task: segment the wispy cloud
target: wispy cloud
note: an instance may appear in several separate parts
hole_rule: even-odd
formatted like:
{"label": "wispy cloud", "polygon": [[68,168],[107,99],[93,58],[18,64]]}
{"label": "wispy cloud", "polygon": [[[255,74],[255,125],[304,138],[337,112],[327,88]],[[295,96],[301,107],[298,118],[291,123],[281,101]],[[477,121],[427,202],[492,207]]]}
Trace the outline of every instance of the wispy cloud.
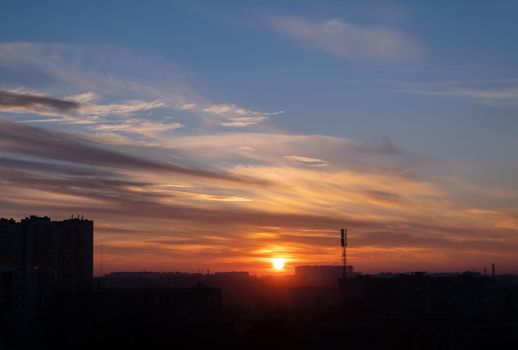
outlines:
{"label": "wispy cloud", "polygon": [[[129,155],[104,148],[100,145],[89,141],[85,138],[81,139],[62,133],[51,132],[40,128],[26,126],[0,119],[0,150],[26,156],[90,165],[128,169],[154,170],[161,172],[169,172],[189,176],[214,179],[233,182],[246,183],[254,183],[254,179],[236,176],[222,172],[197,169],[186,165]],[[267,184],[259,180],[258,184]]]}
{"label": "wispy cloud", "polygon": [[435,96],[448,96],[466,98],[471,99],[483,104],[494,107],[501,107],[518,106],[518,89],[516,86],[517,79],[489,79],[485,80],[463,81],[457,81],[421,84],[404,84],[399,88],[393,89],[393,91],[411,94]]}
{"label": "wispy cloud", "polygon": [[316,158],[305,157],[303,156],[290,155],[288,156],[284,156],[286,159],[304,164],[306,164],[310,166],[316,166],[320,167],[324,166],[328,166],[328,162],[324,160]]}
{"label": "wispy cloud", "polygon": [[[336,261],[336,228],[346,223],[350,228],[353,242],[350,253],[364,272],[389,265],[396,269],[410,261],[418,268],[450,266],[461,269],[484,256],[510,268],[516,262],[517,214],[516,209],[492,210],[464,206],[452,199],[444,184],[412,171],[422,161],[409,150],[402,149],[388,139],[374,145],[351,139],[262,128],[260,133],[242,127],[266,122],[276,113],[262,107],[243,107],[236,103],[221,103],[202,96],[183,83],[172,67],[158,60],[140,60],[133,55],[79,46],[36,44],[0,44],[0,69],[39,69],[51,82],[44,84],[46,94],[39,93],[41,86],[31,86],[32,90],[7,90],[16,84],[3,85],[4,94],[0,104],[4,110],[0,124],[0,186],[2,215],[19,216],[26,213],[45,214],[60,218],[71,212],[85,213],[96,220],[96,236],[103,241],[108,269],[187,269],[205,260],[213,268],[224,267],[249,269],[258,273],[270,255],[282,254],[294,262],[332,263]],[[305,42],[343,57],[394,57],[392,51],[369,46],[350,51],[351,43],[347,48],[309,41],[304,33]],[[308,22],[319,40],[338,41],[351,30],[341,22],[328,25],[336,34],[321,34],[323,23]],[[119,72],[119,62],[137,64],[141,72],[158,71],[154,79],[138,77],[132,68]],[[107,55],[92,67],[83,59],[85,52],[95,60],[96,55]],[[45,128],[29,126],[28,117],[47,121]],[[371,41],[371,36],[357,33],[367,27],[354,28],[353,34]],[[65,116],[70,124],[63,125]]]}
{"label": "wispy cloud", "polygon": [[[190,268],[203,252],[211,267],[236,266],[260,272],[265,260],[274,254],[283,254],[294,262],[335,262],[336,227],[347,223],[352,235],[351,259],[358,261],[363,271],[375,270],[386,264],[403,264],[411,260],[414,266],[439,269],[449,265],[461,268],[475,258],[497,256],[503,266],[513,262],[517,235],[516,212],[463,209],[451,201],[440,187],[405,173],[352,166],[353,157],[345,163],[343,154],[357,152],[359,158],[377,156],[379,165],[381,158],[392,159],[400,154],[369,151],[370,147],[357,147],[353,142],[309,135],[277,135],[244,133],[239,137],[227,135],[182,137],[168,148],[127,146],[124,153],[62,133],[56,133],[3,121],[0,127],[0,149],[10,157],[0,157],[0,202],[6,216],[29,210],[59,217],[69,212],[87,213],[99,223],[97,233],[106,247],[105,256],[111,268]],[[172,152],[177,160],[186,157],[194,164],[215,163],[221,167],[220,172],[194,171],[200,167],[171,165],[163,156]],[[323,161],[324,154],[338,164],[315,168],[307,165]],[[234,180],[252,178],[275,185],[268,190],[264,186]],[[240,158],[237,165],[228,161],[243,151],[249,157],[261,157],[254,163],[252,158]],[[280,152],[293,149],[293,156],[284,157]],[[244,144],[256,151],[237,149]],[[311,148],[311,157],[305,156]],[[207,231],[212,234],[204,240]],[[447,259],[456,256],[456,262]],[[175,252],[174,261],[169,257]]]}
{"label": "wispy cloud", "polygon": [[203,106],[199,106],[194,103],[179,104],[177,108],[181,110],[186,110],[203,113],[211,116],[215,116],[219,118],[218,123],[223,126],[228,127],[245,127],[259,124],[267,120],[272,116],[284,113],[284,111],[270,112],[266,112],[256,111],[241,107],[234,104],[215,104]]}
{"label": "wispy cloud", "polygon": [[81,114],[88,114],[104,116],[109,115],[125,115],[140,111],[145,111],[167,106],[164,102],[158,100],[146,102],[146,101],[134,101],[125,101],[124,103],[110,104],[83,104],[80,110]]}
{"label": "wispy cloud", "polygon": [[87,103],[95,100],[99,98],[99,95],[93,92],[89,91],[84,93],[79,94],[66,97],[65,98],[66,100],[70,100],[75,101],[79,103]]}
{"label": "wispy cloud", "polygon": [[[101,162],[87,164],[80,158],[66,157],[66,164],[55,162],[65,160],[61,155],[23,152],[25,156],[31,155],[42,159],[37,161],[0,159],[2,198],[0,204],[10,209],[5,213],[30,208],[61,217],[63,212],[78,211],[89,214],[99,222],[98,234],[106,246],[105,259],[120,261],[109,268],[147,266],[146,257],[152,254],[155,267],[179,268],[182,262],[175,260],[173,265],[165,259],[173,251],[183,257],[187,266],[195,261],[203,251],[212,267],[224,266],[227,262],[240,267],[260,270],[263,260],[274,254],[284,254],[294,261],[333,262],[336,239],[335,229],[345,222],[351,228],[353,244],[351,258],[360,261],[362,270],[376,269],[382,264],[402,264],[411,260],[415,265],[438,268],[454,262],[446,261],[452,253],[458,258],[456,264],[469,264],[470,256],[497,255],[503,263],[512,262],[516,245],[516,213],[469,209],[465,211],[453,204],[437,186],[409,176],[391,172],[307,167],[296,161],[292,166],[269,164],[228,167],[238,176],[254,176],[277,185],[274,190],[268,191],[257,186],[238,186],[208,176],[199,181],[197,176],[176,177],[170,172],[159,171],[151,165],[128,163],[126,159],[114,161],[110,152],[111,165]],[[319,142],[314,139],[311,146],[318,151]],[[203,233],[211,231],[210,239],[203,239]],[[338,146],[333,152],[344,152]],[[262,142],[251,141],[255,146]],[[492,239],[486,238],[489,231]]]}
{"label": "wispy cloud", "polygon": [[[35,43],[0,43],[0,68],[9,69],[38,71],[52,82],[50,90],[45,95],[60,96],[60,91],[77,92],[73,95],[55,100],[69,101],[71,105],[77,103],[79,108],[66,111],[56,110],[48,104],[39,108],[4,107],[4,111],[20,113],[32,111],[51,116],[60,117],[71,123],[85,122],[84,117],[81,121],[71,116],[72,112],[85,116],[104,116],[113,115],[125,116],[161,108],[171,114],[175,111],[192,112],[193,115],[182,123],[187,126],[199,124],[204,126],[247,127],[267,122],[271,116],[283,113],[283,111],[273,112],[264,112],[243,107],[233,103],[217,103],[196,92],[184,78],[178,68],[173,64],[155,57],[147,58],[126,51],[97,46]],[[145,79],[141,76],[135,77],[136,72],[146,72]],[[47,119],[46,122],[60,122],[59,118]],[[36,95],[33,93],[17,91],[21,94]],[[103,73],[107,70],[111,71],[109,75]],[[97,102],[102,99],[105,103]]]}
{"label": "wispy cloud", "polygon": [[184,125],[174,122],[170,123],[156,122],[151,122],[146,120],[134,119],[126,119],[119,122],[111,122],[99,123],[91,127],[93,130],[105,132],[120,132],[133,133],[145,135],[150,136],[159,136],[156,134],[166,131],[170,131],[182,128]]}
{"label": "wispy cloud", "polygon": [[164,102],[158,101],[145,102],[143,101],[126,101],[122,103],[112,104],[98,104],[88,103],[93,97],[92,93],[87,93],[65,99],[60,99],[47,96],[40,94],[12,91],[0,90],[0,112],[27,114],[34,114],[46,116],[53,116],[58,118],[39,120],[42,122],[58,122],[84,124],[94,123],[99,117],[110,116],[130,116],[132,113],[154,109],[166,106]]}
{"label": "wispy cloud", "polygon": [[20,93],[13,91],[8,91],[0,90],[0,112],[28,113],[46,113],[58,111],[59,112],[71,112],[80,109],[81,105],[80,103],[72,100],[65,100],[53,98],[47,96],[25,93]]}
{"label": "wispy cloud", "polygon": [[[340,169],[344,163],[353,168],[372,168],[403,172],[410,167],[413,167],[416,157],[396,146],[388,140],[384,140],[381,144],[367,145],[350,139],[311,134],[295,134],[276,132],[268,132],[258,133],[233,131],[235,132],[207,133],[200,135],[178,135],[163,141],[163,145],[197,158],[204,158],[221,161],[227,164],[268,164],[281,167],[287,164],[291,166],[308,166],[310,159],[319,159],[318,164],[327,163],[330,168]],[[300,161],[306,158],[306,162]]]}
{"label": "wispy cloud", "polygon": [[272,28],[281,34],[307,45],[318,48],[343,58],[355,59],[362,58],[388,59],[415,58],[422,54],[422,50],[416,42],[403,32],[392,28],[369,26],[361,26],[337,19],[321,20],[313,20],[295,17],[271,17],[268,21]]}

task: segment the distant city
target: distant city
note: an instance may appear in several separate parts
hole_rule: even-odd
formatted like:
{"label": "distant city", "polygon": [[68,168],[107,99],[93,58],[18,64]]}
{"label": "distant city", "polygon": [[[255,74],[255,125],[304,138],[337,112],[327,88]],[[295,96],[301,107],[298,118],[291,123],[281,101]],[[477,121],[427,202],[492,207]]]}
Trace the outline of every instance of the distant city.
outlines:
{"label": "distant city", "polygon": [[0,219],[0,349],[51,348],[89,348],[116,347],[145,348],[151,346],[222,346],[226,348],[260,348],[268,346],[275,348],[339,348],[345,337],[349,348],[410,348],[435,349],[447,343],[452,348],[471,345],[475,348],[499,348],[518,344],[518,275],[496,275],[494,264],[491,273],[466,272],[460,273],[385,273],[367,275],[356,272],[351,265],[336,265],[296,266],[293,275],[275,276],[253,276],[244,271],[205,273],[163,272],[114,272],[93,278],[94,222],[79,216],[56,222],[47,217],[30,216],[18,222],[12,219]]}

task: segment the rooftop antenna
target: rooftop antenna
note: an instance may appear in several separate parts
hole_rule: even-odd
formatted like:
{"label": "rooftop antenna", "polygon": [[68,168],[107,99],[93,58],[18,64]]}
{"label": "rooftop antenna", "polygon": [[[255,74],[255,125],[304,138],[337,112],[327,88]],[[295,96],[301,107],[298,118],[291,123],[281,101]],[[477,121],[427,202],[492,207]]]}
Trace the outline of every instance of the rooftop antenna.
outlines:
{"label": "rooftop antenna", "polygon": [[347,229],[343,228],[342,227],[340,231],[341,237],[342,256],[343,274],[344,282],[345,284],[345,280],[347,272],[347,258],[346,254],[347,240]]}
{"label": "rooftop antenna", "polygon": [[345,228],[341,228],[340,231],[340,244],[342,247],[342,280],[344,291],[344,299],[347,292],[346,290],[347,268],[347,229]]}
{"label": "rooftop antenna", "polygon": [[344,307],[346,307],[347,301],[346,295],[347,291],[346,283],[347,271],[347,259],[346,255],[347,239],[347,229],[345,228],[341,228],[340,231],[341,240],[342,254],[342,276],[343,298]]}
{"label": "rooftop antenna", "polygon": [[103,275],[103,245],[101,244],[100,248],[101,252],[100,257],[100,274],[102,278]]}

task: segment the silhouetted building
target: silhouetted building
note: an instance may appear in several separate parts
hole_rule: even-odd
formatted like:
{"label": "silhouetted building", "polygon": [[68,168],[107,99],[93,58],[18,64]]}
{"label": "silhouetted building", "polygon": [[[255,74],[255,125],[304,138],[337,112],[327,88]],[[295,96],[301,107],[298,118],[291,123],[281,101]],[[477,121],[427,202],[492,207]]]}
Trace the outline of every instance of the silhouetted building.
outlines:
{"label": "silhouetted building", "polygon": [[44,313],[43,322],[44,329],[42,342],[47,344],[48,348],[53,349],[57,346],[64,349],[136,349],[149,348],[153,349],[166,348],[198,348],[199,343],[208,349],[210,343],[204,342],[203,338],[218,333],[216,326],[221,319],[221,291],[217,288],[199,286],[190,288],[111,288],[98,290],[94,293],[56,296],[49,300],[47,312]]}
{"label": "silhouetted building", "polygon": [[49,296],[56,294],[67,294],[82,293],[91,290],[93,275],[93,221],[76,218],[62,221],[52,221],[47,217],[30,216],[18,222],[12,219],[0,219],[0,330],[4,335],[17,336],[32,333],[37,327],[39,313]]}
{"label": "silhouetted building", "polygon": [[52,221],[47,217],[30,216],[18,222],[12,220],[0,219],[0,268],[12,269],[17,272],[26,271],[36,271],[41,274],[47,274],[49,292],[81,292],[90,288],[93,276],[93,221],[76,218],[60,221]]}
{"label": "silhouetted building", "polygon": [[424,272],[365,275],[355,273],[352,266],[347,267],[345,280],[343,266],[297,266],[294,275],[251,276],[243,271],[208,273],[160,272],[114,272],[96,279],[96,288],[91,288],[93,249],[93,222],[77,218],[58,222],[45,217],[31,217],[20,221],[0,219],[0,349],[128,349],[155,348],[296,349],[444,349],[517,349],[518,339],[518,276],[510,275],[485,276],[474,272],[430,274]]}
{"label": "silhouetted building", "polygon": [[300,310],[319,310],[323,309],[328,310],[331,308],[339,308],[342,304],[342,293],[340,289],[335,287],[326,287],[305,286],[301,287],[290,288],[291,307]]}
{"label": "silhouetted building", "polygon": [[[295,267],[295,279],[297,283],[302,286],[328,286],[332,287],[337,286],[338,282],[343,276],[343,266],[333,265],[315,265],[313,266],[307,265]],[[354,267],[349,264],[346,268],[347,277],[350,277],[354,276]]]}
{"label": "silhouetted building", "polygon": [[218,281],[233,282],[244,281],[248,280],[250,277],[249,273],[244,271],[232,271],[230,272],[217,272],[213,275],[208,275],[211,276],[214,280]]}

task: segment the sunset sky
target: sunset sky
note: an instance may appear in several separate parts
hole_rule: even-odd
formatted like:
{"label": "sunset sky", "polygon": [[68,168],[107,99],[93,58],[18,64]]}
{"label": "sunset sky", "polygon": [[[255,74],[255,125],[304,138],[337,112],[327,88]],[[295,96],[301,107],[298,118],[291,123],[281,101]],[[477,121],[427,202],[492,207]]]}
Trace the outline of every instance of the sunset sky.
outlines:
{"label": "sunset sky", "polygon": [[349,261],[360,271],[450,271],[481,270],[495,261],[498,272],[518,272],[518,7],[517,1],[95,1],[4,1],[0,9],[0,216],[18,219],[33,214],[63,219],[79,214],[95,221],[95,273],[99,273],[99,251],[103,245],[103,272],[141,270],[184,271],[216,271],[245,270],[258,274],[272,274],[271,258],[284,258],[288,274],[298,264],[340,264],[339,229],[345,225],[349,230]]}

